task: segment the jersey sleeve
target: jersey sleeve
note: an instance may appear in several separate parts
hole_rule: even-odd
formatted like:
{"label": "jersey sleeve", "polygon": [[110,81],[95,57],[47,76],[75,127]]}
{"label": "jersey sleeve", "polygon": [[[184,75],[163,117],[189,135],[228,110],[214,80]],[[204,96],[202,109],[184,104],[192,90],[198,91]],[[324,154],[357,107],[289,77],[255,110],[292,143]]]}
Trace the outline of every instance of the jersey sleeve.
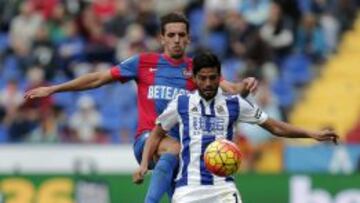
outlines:
{"label": "jersey sleeve", "polygon": [[119,64],[111,68],[111,74],[113,79],[122,81],[120,82],[125,82],[134,79],[136,79],[138,75],[139,59],[139,55],[135,55],[125,60]]}
{"label": "jersey sleeve", "polygon": [[268,118],[268,115],[260,109],[257,105],[250,102],[246,100],[239,96],[238,95],[240,110],[238,120],[240,122],[244,122],[252,124],[261,124],[265,122]]}
{"label": "jersey sleeve", "polygon": [[178,122],[178,117],[179,119],[178,112],[178,97],[177,97],[171,101],[165,109],[158,117],[156,120],[156,125],[160,124],[165,131],[170,131]]}

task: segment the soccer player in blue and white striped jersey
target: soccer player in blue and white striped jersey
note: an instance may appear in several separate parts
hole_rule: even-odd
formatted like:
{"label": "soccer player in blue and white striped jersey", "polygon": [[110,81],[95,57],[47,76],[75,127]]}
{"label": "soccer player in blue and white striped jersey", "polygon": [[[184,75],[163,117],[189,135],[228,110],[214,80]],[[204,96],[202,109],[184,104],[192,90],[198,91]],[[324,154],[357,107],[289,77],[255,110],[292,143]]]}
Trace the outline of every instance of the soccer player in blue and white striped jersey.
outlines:
{"label": "soccer player in blue and white striped jersey", "polygon": [[334,132],[326,130],[322,131],[308,131],[268,117],[266,113],[262,112],[256,105],[249,102],[237,95],[224,95],[219,86],[221,75],[221,66],[217,57],[213,53],[205,52],[195,57],[193,61],[193,74],[194,80],[198,88],[194,93],[186,95],[180,95],[170,102],[166,109],[156,120],[156,126],[152,132],[146,143],[140,168],[134,174],[134,180],[142,180],[148,169],[148,165],[150,161],[155,155],[160,153],[157,149],[160,141],[173,126],[179,123],[180,138],[181,146],[179,158],[180,162],[179,170],[176,179],[176,188],[172,200],[175,203],[185,203],[189,202],[206,203],[210,202],[215,203],[229,202],[240,203],[241,199],[232,177],[219,177],[214,175],[207,171],[204,164],[203,155],[207,145],[217,139],[225,138],[231,141],[233,137],[234,125],[238,122],[245,122],[259,125],[277,136],[291,138],[311,138],[321,141],[330,141],[337,142],[338,137]]}

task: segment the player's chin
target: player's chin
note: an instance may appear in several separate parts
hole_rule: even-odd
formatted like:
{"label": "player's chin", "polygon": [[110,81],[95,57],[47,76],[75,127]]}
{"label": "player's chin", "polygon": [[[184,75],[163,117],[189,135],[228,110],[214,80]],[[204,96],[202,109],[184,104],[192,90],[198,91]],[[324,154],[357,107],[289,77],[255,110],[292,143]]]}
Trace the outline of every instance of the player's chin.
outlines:
{"label": "player's chin", "polygon": [[176,49],[172,51],[172,57],[175,58],[179,58],[183,57],[184,53],[184,51],[179,49]]}
{"label": "player's chin", "polygon": [[203,94],[206,100],[207,99],[212,99],[215,95],[215,91],[204,91]]}

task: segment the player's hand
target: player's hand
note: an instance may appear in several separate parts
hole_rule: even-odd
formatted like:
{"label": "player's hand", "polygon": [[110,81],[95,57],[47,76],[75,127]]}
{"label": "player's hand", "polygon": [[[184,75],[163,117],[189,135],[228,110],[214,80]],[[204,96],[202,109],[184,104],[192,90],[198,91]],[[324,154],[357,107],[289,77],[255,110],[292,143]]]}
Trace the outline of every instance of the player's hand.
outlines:
{"label": "player's hand", "polygon": [[145,167],[146,166],[141,166],[134,172],[133,177],[133,182],[136,184],[141,184],[143,182],[144,178],[144,177],[146,174],[148,170],[147,166]]}
{"label": "player's hand", "polygon": [[312,137],[318,141],[330,141],[334,143],[334,144],[338,144],[338,141],[339,137],[334,131],[328,130],[324,130],[317,133],[317,134]]}
{"label": "player's hand", "polygon": [[248,77],[244,79],[243,78],[242,82],[244,85],[244,87],[241,93],[241,96],[245,97],[248,96],[249,93],[254,92],[255,92],[258,86],[258,80],[256,78],[252,77]]}
{"label": "player's hand", "polygon": [[25,99],[28,100],[32,99],[45,97],[49,96],[54,93],[52,87],[37,87],[39,88],[32,89],[26,92],[24,96]]}

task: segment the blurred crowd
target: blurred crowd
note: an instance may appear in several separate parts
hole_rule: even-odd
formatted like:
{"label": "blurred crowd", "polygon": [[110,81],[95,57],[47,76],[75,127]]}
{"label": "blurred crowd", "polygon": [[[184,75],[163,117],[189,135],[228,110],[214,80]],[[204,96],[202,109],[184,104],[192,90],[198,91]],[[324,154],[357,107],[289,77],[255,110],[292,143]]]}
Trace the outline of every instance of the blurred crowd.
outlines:
{"label": "blurred crowd", "polygon": [[[26,142],[39,143],[129,143],[133,141],[137,121],[136,98],[136,87],[133,82],[105,86],[95,90],[82,92],[60,93],[47,98],[29,101],[24,101],[23,96],[24,91],[35,87],[67,81],[85,73],[109,68],[132,55],[144,51],[162,51],[158,42],[159,16],[172,11],[183,11],[189,19],[191,27],[190,32],[192,42],[188,50],[190,56],[200,50],[207,49],[211,50],[221,57],[224,77],[231,81],[239,81],[246,76],[255,76],[260,80],[260,84],[257,94],[250,98],[260,105],[271,117],[286,120],[289,112],[300,96],[302,89],[321,72],[321,66],[337,49],[338,43],[343,33],[351,29],[360,3],[355,0],[173,0],[16,0],[10,1],[0,0],[0,142],[11,143]],[[268,142],[271,136],[260,129],[241,123],[238,132],[240,136],[239,142],[257,146]]]}

